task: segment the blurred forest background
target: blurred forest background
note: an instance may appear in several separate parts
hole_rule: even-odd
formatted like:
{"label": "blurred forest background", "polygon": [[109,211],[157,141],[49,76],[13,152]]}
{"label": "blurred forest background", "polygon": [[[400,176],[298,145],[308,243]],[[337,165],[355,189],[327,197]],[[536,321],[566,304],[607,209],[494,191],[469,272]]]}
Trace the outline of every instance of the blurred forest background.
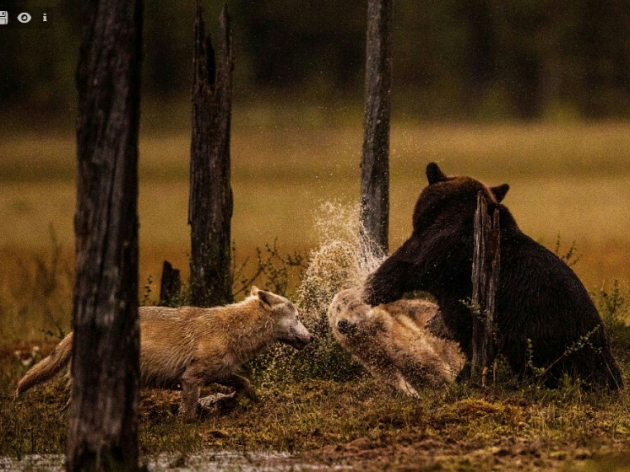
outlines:
{"label": "blurred forest background", "polygon": [[[395,1],[394,74],[394,110],[398,113],[435,120],[456,119],[492,120],[515,119],[595,119],[630,116],[630,2],[626,0],[399,0]],[[362,107],[366,8],[365,1],[227,0],[235,24],[236,76],[235,104],[282,102],[354,107]],[[74,70],[80,37],[79,4],[75,1],[4,0],[3,5],[54,6],[56,24],[52,31],[29,30],[4,32],[0,45],[0,94],[4,111],[37,111],[55,115],[75,105]],[[144,96],[158,107],[187,98],[190,89],[193,12],[192,2],[164,0],[146,2]],[[209,20],[215,19],[223,2],[207,2]]]}
{"label": "blurred forest background", "polygon": [[[512,186],[506,200],[523,231],[553,250],[567,251],[575,240],[580,261],[574,268],[591,291],[611,286],[617,279],[624,290],[630,286],[630,120],[630,0],[395,0],[392,97],[390,249],[395,249],[410,235],[413,205],[426,182],[424,171],[428,162],[437,161],[448,174],[474,176],[494,186],[506,182]],[[366,1],[227,0],[233,20],[236,62],[232,144],[233,232],[237,266],[249,259],[249,270],[256,268],[257,250],[277,240],[279,253],[308,255],[322,240],[313,221],[323,201],[354,205],[358,202],[362,134],[366,17]],[[0,30],[0,279],[0,335],[7,339],[41,338],[41,330],[69,325],[72,279],[76,182],[75,128],[76,98],[74,80],[81,29],[78,1],[4,0],[3,5],[54,7],[53,29]],[[190,101],[194,0],[146,0],[140,164],[140,272],[143,302],[155,301],[163,260],[169,260],[188,277],[190,229],[187,223],[190,144]],[[205,0],[207,26],[214,31],[223,1]]]}

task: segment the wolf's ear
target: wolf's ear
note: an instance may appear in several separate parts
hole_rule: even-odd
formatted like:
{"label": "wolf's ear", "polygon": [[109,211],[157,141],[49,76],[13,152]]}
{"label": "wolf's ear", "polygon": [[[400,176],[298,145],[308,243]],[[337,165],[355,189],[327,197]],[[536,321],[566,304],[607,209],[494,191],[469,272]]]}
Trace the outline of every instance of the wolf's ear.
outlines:
{"label": "wolf's ear", "polygon": [[252,286],[250,292],[250,296],[258,296],[259,291],[260,291],[258,287],[256,286]]}
{"label": "wolf's ear", "polygon": [[439,167],[435,162],[432,162],[427,165],[426,172],[427,178],[430,186],[431,185],[438,182],[447,181],[447,176],[443,173]]}
{"label": "wolf's ear", "polygon": [[508,184],[507,183],[499,186],[493,187],[491,187],[491,190],[497,201],[498,202],[500,203],[505,197],[510,188]]}
{"label": "wolf's ear", "polygon": [[274,306],[274,302],[273,295],[269,292],[267,292],[262,290],[258,290],[257,295],[262,304],[264,308],[268,309],[272,309],[273,304]]}

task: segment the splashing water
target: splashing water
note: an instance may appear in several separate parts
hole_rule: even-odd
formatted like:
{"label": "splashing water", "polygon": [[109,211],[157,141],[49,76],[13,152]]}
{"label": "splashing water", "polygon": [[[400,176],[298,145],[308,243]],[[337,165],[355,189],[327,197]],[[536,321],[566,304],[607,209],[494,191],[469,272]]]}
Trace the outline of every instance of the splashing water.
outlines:
{"label": "splashing water", "polygon": [[298,291],[298,303],[305,317],[305,321],[319,331],[327,328],[326,311],[336,293],[344,289],[354,289],[360,292],[367,277],[383,262],[384,255],[378,246],[361,230],[358,206],[349,206],[334,202],[326,202],[320,206],[315,217],[315,225],[320,245],[311,252],[308,265]]}
{"label": "splashing water", "polygon": [[307,267],[302,277],[297,296],[297,304],[302,315],[302,320],[316,340],[299,353],[280,345],[273,350],[268,358],[260,363],[261,381],[271,383],[290,382],[306,378],[314,378],[343,381],[350,380],[364,373],[363,368],[351,359],[351,355],[337,343],[328,324],[327,309],[335,295],[340,291],[346,289],[354,289],[360,294],[367,276],[379,266],[384,257],[375,244],[360,229],[358,207],[345,205],[335,202],[326,202],[319,207],[315,214],[315,227],[320,245],[310,252]]}

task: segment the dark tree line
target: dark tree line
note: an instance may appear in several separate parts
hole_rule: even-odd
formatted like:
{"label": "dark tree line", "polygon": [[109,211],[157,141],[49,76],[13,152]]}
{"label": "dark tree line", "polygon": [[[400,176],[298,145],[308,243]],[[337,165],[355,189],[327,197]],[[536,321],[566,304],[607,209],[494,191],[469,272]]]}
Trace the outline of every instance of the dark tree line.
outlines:
{"label": "dark tree line", "polygon": [[[536,118],[552,112],[569,113],[592,118],[630,114],[630,109],[624,105],[630,98],[630,4],[624,0],[427,0],[399,0],[394,2],[393,73],[396,85],[393,101],[395,110],[429,117]],[[299,96],[306,101],[321,103],[342,100],[361,106],[363,95],[366,2],[341,2],[330,0],[317,2],[229,0],[228,4],[236,25],[233,44],[239,60],[234,79],[235,101]],[[61,2],[56,17],[60,21],[51,34],[36,35],[13,31],[0,41],[0,97],[16,102],[53,107],[74,101],[72,76],[80,30],[76,2]],[[147,5],[146,17],[144,90],[152,100],[180,100],[188,94],[192,40],[188,32],[195,15],[187,3],[165,0]],[[217,18],[222,4],[208,4],[208,17]]]}

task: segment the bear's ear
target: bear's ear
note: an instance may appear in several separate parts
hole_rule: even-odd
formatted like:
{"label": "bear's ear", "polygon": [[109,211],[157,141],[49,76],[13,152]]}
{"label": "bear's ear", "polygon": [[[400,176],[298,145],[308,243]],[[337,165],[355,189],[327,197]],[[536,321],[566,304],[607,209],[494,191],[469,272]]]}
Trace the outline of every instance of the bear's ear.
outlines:
{"label": "bear's ear", "polygon": [[441,170],[437,164],[432,162],[427,165],[426,172],[427,178],[430,186],[431,185],[438,182],[446,181],[447,177]]}
{"label": "bear's ear", "polygon": [[250,296],[258,296],[259,291],[260,291],[258,287],[256,286],[252,286],[250,292]]}
{"label": "bear's ear", "polygon": [[491,187],[491,190],[497,201],[498,202],[500,203],[505,197],[510,188],[508,184],[504,184],[495,187]]}

